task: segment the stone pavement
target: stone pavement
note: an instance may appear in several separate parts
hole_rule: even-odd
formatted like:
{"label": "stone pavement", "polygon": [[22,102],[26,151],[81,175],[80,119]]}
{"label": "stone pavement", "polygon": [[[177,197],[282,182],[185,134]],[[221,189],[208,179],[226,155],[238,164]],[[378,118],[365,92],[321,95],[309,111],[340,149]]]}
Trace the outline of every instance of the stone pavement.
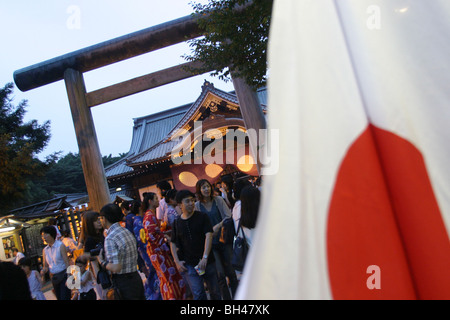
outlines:
{"label": "stone pavement", "polygon": [[54,294],[53,293],[52,289],[53,289],[52,285],[50,281],[48,281],[42,288],[43,293],[46,298],[46,300],[56,300],[56,298]]}
{"label": "stone pavement", "polygon": [[[45,298],[46,296],[46,300],[57,300],[56,297],[53,292],[53,287],[51,281],[49,281],[45,283],[42,288],[42,293],[43,291]],[[144,274],[140,272],[139,273],[143,281],[143,283],[146,279]],[[97,299],[101,299],[100,298],[97,294]]]}
{"label": "stone pavement", "polygon": [[[47,301],[48,300],[57,300],[52,290],[53,290],[53,288],[51,282],[52,281],[49,281],[43,285],[42,290]],[[143,273],[139,272],[143,281],[146,281],[145,276]],[[240,277],[241,279],[241,274],[240,272],[236,272],[239,281]],[[97,299],[99,299],[99,296],[97,296]]]}

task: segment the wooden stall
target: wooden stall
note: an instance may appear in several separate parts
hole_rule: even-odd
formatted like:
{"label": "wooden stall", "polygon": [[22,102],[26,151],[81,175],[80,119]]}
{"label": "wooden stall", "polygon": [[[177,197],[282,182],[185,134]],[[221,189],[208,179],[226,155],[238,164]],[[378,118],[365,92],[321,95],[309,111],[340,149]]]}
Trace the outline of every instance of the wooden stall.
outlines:
{"label": "wooden stall", "polygon": [[[21,223],[21,228],[16,228],[14,235],[15,245],[20,243],[22,251],[28,258],[32,259],[34,265],[39,265],[42,254],[42,249],[45,247],[41,237],[40,231],[48,222],[51,218],[55,218],[60,231],[68,230],[75,239],[78,235],[81,216],[69,213],[73,211],[71,204],[66,201],[67,196],[60,197],[38,203],[10,211],[9,216],[19,223]],[[3,235],[0,235],[3,239]]]}

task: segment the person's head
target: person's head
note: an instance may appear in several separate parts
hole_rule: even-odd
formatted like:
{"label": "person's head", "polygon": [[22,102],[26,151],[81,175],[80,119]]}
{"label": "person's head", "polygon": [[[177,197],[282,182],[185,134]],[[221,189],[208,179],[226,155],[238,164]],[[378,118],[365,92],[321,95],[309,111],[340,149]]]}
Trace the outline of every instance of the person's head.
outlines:
{"label": "person's head", "polygon": [[55,225],[56,227],[57,223],[57,219],[52,217],[52,219],[51,217],[48,221],[48,225]]}
{"label": "person's head", "polygon": [[0,300],[30,300],[32,299],[28,282],[27,277],[23,269],[11,262],[6,262],[0,261]]}
{"label": "person's head", "polygon": [[70,237],[71,235],[70,236],[70,231],[66,230],[65,230],[61,232],[61,236],[64,237]]}
{"label": "person's head", "polygon": [[260,187],[262,182],[262,179],[260,175],[259,177],[257,177],[255,181],[255,185],[256,187]]}
{"label": "person's head", "polygon": [[40,232],[43,240],[48,244],[53,244],[55,241],[57,234],[56,229],[51,225],[47,225],[42,228]]}
{"label": "person's head", "polygon": [[88,258],[84,255],[81,255],[77,257],[75,263],[81,270],[85,270],[87,266],[88,262]]}
{"label": "person's head", "polygon": [[241,202],[241,225],[246,228],[253,229],[256,224],[258,215],[260,200],[260,190],[253,186],[247,186],[242,189],[240,196]]}
{"label": "person's head", "polygon": [[221,194],[220,188],[221,186],[221,182],[217,182],[213,184],[213,195],[216,196],[220,196]]}
{"label": "person's head", "polygon": [[227,174],[221,177],[221,184],[224,189],[228,192],[231,191],[233,184],[233,177],[231,175]]}
{"label": "person's head", "polygon": [[189,214],[193,212],[195,208],[195,196],[191,191],[187,190],[180,190],[179,192],[178,190],[176,197],[176,201],[180,208],[183,213]]}
{"label": "person's head", "polygon": [[139,213],[140,208],[141,204],[140,201],[134,200],[133,200],[130,205],[130,212],[135,215],[138,215]]}
{"label": "person's head", "polygon": [[31,272],[32,264],[32,263],[31,259],[25,257],[19,260],[18,264],[24,271],[27,275]]}
{"label": "person's head", "polygon": [[235,202],[237,199],[233,194],[233,188],[234,180],[232,175],[231,174],[227,174],[221,177],[222,189],[226,192],[228,201],[232,207],[234,206]]}
{"label": "person's head", "polygon": [[82,232],[86,238],[88,236],[91,237],[97,237],[102,234],[103,228],[99,218],[99,213],[95,211],[87,211],[83,213],[82,220],[82,226],[81,224]]}
{"label": "person's head", "polygon": [[19,252],[17,248],[14,247],[11,249],[14,257],[16,257],[18,253]]}
{"label": "person's head", "polygon": [[175,189],[171,189],[166,192],[165,199],[166,203],[172,205],[172,206],[176,206],[176,199],[177,190]]}
{"label": "person's head", "polygon": [[248,180],[244,179],[240,179],[236,181],[233,186],[233,193],[236,200],[239,200],[240,198],[241,192],[244,187],[251,185],[251,184]]}
{"label": "person's head", "polygon": [[143,199],[141,207],[143,213],[144,212],[145,213],[148,209],[154,210],[159,206],[159,202],[158,197],[155,193],[151,192],[145,192],[143,195]]}
{"label": "person's head", "polygon": [[169,182],[165,180],[158,182],[156,186],[159,194],[159,196],[161,199],[165,197],[166,192],[172,188]]}
{"label": "person's head", "polygon": [[213,191],[211,183],[208,180],[204,179],[200,179],[196,184],[196,193],[197,197],[200,202],[204,202],[212,199],[213,195]]}
{"label": "person's head", "polygon": [[117,204],[111,203],[102,207],[100,211],[100,220],[104,228],[108,228],[113,224],[122,221],[123,215],[121,210]]}
{"label": "person's head", "polygon": [[124,215],[127,214],[130,210],[130,202],[128,201],[123,201],[120,205],[121,210]]}

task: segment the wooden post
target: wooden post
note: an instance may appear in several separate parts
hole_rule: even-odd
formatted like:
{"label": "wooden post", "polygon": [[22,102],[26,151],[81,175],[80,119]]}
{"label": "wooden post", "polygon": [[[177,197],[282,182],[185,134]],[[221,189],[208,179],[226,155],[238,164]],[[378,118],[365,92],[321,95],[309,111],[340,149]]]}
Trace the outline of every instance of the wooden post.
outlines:
{"label": "wooden post", "polygon": [[68,97],[73,119],[83,171],[90,202],[94,211],[99,211],[106,204],[110,202],[110,196],[101,155],[90,108],[88,106],[86,100],[86,90],[82,73],[70,68],[65,71],[64,76]]}
{"label": "wooden post", "polygon": [[266,129],[266,120],[256,93],[242,78],[233,77],[233,83],[239,103],[242,116],[247,130],[250,129],[255,129],[258,138],[256,142],[255,140],[249,139],[250,145],[250,149],[252,153],[253,158],[255,159],[259,175],[261,172],[261,160],[258,155],[258,151],[259,131],[261,129]]}

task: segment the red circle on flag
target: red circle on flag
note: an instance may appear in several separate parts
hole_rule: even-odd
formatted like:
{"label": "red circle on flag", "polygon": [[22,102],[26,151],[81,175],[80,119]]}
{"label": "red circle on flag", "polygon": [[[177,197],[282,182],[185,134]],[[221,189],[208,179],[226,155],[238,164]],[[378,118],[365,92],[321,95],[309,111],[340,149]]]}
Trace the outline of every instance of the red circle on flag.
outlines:
{"label": "red circle on flag", "polygon": [[333,299],[450,299],[450,278],[447,274],[450,269],[450,242],[428,175],[422,155],[416,147],[406,140],[392,133],[370,125],[356,141],[352,144],[343,160],[338,173],[330,204],[327,231],[327,250],[330,281]]}

